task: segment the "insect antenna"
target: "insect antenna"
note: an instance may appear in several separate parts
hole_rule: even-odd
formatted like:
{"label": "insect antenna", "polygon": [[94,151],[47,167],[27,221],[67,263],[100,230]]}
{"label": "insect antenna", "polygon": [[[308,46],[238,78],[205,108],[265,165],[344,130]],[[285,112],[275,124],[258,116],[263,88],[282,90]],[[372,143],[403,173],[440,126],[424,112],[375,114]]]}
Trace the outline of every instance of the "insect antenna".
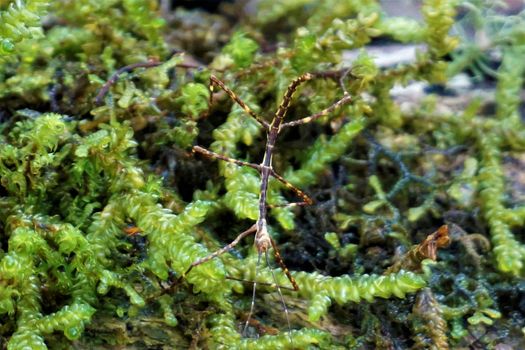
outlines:
{"label": "insect antenna", "polygon": [[[231,276],[226,276],[226,279],[240,282],[244,283],[248,283],[251,285],[253,284],[253,280],[246,280],[244,279]],[[268,282],[257,281],[258,285],[266,286],[271,287],[275,287],[275,283],[271,282],[272,283]],[[297,291],[293,288],[280,285],[281,290]]]}
{"label": "insect antenna", "polygon": [[257,283],[257,278],[260,266],[261,259],[262,253],[260,250],[258,253],[258,258],[256,266],[255,277],[253,283],[253,287],[251,303],[250,310],[242,332],[243,336],[247,335],[246,334],[247,329],[249,325],[251,317],[253,313],[255,304],[256,289]]}
{"label": "insect antenna", "polygon": [[[288,332],[289,338],[293,349],[293,339],[291,333],[291,326],[289,316],[289,312],[282,293],[281,288],[278,283],[273,269],[270,266],[269,258],[268,255],[268,251],[265,251],[265,257],[267,266],[269,269],[271,273],[273,282],[275,283],[275,286],[278,292],[280,300],[282,304],[286,319],[288,328]],[[294,280],[294,282],[294,289],[296,285]]]}
{"label": "insect antenna", "polygon": [[[266,264],[271,273],[273,282],[271,286],[276,288],[279,296],[280,301],[283,307],[288,328],[288,332],[289,338],[293,349],[293,339],[291,333],[291,326],[288,307],[287,306],[280,286],[275,275],[275,273],[271,266],[268,253],[268,249],[264,251]],[[242,331],[243,336],[246,336],[247,329],[250,324],[250,321],[254,311],[256,292],[257,281],[258,273],[260,269],[261,262],[262,252],[259,252],[253,284],[253,289],[252,294],[251,305],[249,313]],[[284,263],[278,254],[277,250],[273,250],[276,252],[276,257],[278,256],[279,265],[282,267],[294,287],[293,291],[294,290],[298,290],[298,286],[286,267],[283,268]]]}

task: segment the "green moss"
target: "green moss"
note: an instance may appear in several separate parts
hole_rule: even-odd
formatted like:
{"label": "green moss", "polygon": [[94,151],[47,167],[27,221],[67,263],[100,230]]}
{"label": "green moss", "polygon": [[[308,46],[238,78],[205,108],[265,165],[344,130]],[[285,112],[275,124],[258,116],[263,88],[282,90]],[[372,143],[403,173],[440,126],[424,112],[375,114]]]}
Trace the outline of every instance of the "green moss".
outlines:
{"label": "green moss", "polygon": [[[493,30],[503,19],[479,2],[464,18],[477,14],[476,28],[486,28],[491,49],[500,53],[501,63],[495,72],[479,64],[486,60],[486,47],[467,46],[452,34],[458,1],[424,0],[420,20],[389,16],[377,1],[260,1],[238,22],[227,13],[240,13],[240,2],[224,6],[214,15],[198,10],[171,10],[150,0],[74,1],[6,1],[0,1],[0,214],[0,342],[9,349],[91,347],[290,349],[317,349],[469,346],[467,334],[479,334],[479,343],[488,348],[521,335],[524,315],[514,306],[522,296],[525,248],[521,233],[525,211],[514,164],[520,164],[524,147],[519,94],[524,75],[522,18],[509,17],[499,31]],[[273,155],[274,170],[314,199],[314,206],[302,208],[284,206],[296,200],[293,192],[272,178],[268,187],[269,229],[300,289],[291,292],[285,273],[263,265],[255,277],[257,257],[248,237],[231,251],[187,271],[191,264],[230,242],[259,218],[260,174],[254,169],[193,155],[190,147],[196,144],[226,156],[253,163],[262,161],[267,136],[259,124],[219,90],[210,101],[209,75],[216,75],[263,119],[270,122],[290,81],[305,72],[318,72],[325,77],[303,84],[293,97],[287,120],[296,120],[321,111],[348,92],[353,102],[311,123],[282,130]],[[447,83],[451,75],[474,65],[481,67],[477,74],[493,73],[497,83],[494,114],[480,99],[465,104],[463,111],[441,108],[442,96],[400,103],[391,90],[409,82]],[[408,249],[446,221],[460,225],[450,225],[451,247],[439,250],[436,264],[416,263],[407,271],[385,274]],[[385,40],[426,46],[410,64],[379,68],[367,49]],[[258,280],[253,319],[245,335],[240,332],[253,296],[243,283]],[[290,329],[274,287],[279,283],[290,314]],[[351,62],[345,57],[348,50],[360,51]],[[153,60],[155,67],[129,68]]]}
{"label": "green moss", "polygon": [[24,2],[16,2],[8,1],[5,9],[0,9],[0,56],[13,54],[16,50],[16,44],[26,39],[37,37],[42,37],[42,30],[40,21],[40,17],[45,14],[45,11],[48,5],[47,1],[35,0],[31,0]]}

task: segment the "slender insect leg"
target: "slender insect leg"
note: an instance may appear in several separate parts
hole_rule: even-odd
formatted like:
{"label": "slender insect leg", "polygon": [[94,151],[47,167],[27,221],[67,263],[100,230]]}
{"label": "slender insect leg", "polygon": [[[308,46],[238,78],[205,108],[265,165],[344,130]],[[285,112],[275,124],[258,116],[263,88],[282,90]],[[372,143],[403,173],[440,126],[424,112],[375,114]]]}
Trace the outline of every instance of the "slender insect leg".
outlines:
{"label": "slender insect leg", "polygon": [[352,97],[346,93],[342,98],[330,106],[319,112],[303,118],[285,123],[282,124],[282,127],[289,127],[308,123],[329,114],[336,109],[352,101]]}
{"label": "slender insect leg", "polygon": [[210,105],[211,105],[213,93],[213,85],[217,86],[227,93],[231,99],[237,103],[243,110],[261,124],[265,129],[269,129],[269,125],[267,121],[266,121],[260,117],[230,89],[221,81],[215,76],[211,74],[210,79]]}
{"label": "slender insect leg", "polygon": [[[305,73],[292,81],[289,85],[277,110],[275,114],[274,120],[272,122],[272,126],[276,124],[280,125],[285,116],[287,112],[293,97],[299,86],[304,83],[316,77],[316,76],[310,73]],[[279,130],[279,127],[276,129]]]}
{"label": "slender insect leg", "polygon": [[[293,96],[296,91],[300,85],[308,81],[315,79],[325,79],[331,76],[321,73],[305,73],[292,81],[289,85],[283,97],[283,99],[275,115],[274,121],[272,121],[272,125],[276,120],[280,120],[276,123],[280,124],[284,118],[291,102]],[[338,107],[340,100],[332,106],[319,113],[324,113],[328,114],[334,109]],[[341,85],[345,77],[350,73],[351,69],[347,69],[342,75],[340,79]],[[344,96],[342,100],[344,100],[343,104],[348,102],[351,99],[345,100],[347,98],[348,94],[346,90],[343,85]],[[288,124],[295,122],[291,122],[287,123],[283,123],[282,126],[293,126]],[[325,114],[322,114],[313,119],[316,119]],[[304,124],[302,123],[296,123],[299,124]]]}
{"label": "slender insect leg", "polygon": [[239,234],[231,243],[209,255],[203,258],[197,260],[192,263],[184,275],[187,275],[191,271],[193,267],[200,265],[213,259],[225,253],[235,247],[242,239],[250,234],[254,233],[256,230],[256,225],[252,225],[249,229]]}
{"label": "slender insect leg", "polygon": [[218,159],[231,163],[241,166],[246,166],[260,171],[260,165],[246,162],[231,158],[208,150],[202,147],[198,146],[194,146],[193,149],[194,152],[200,153],[208,157]]}
{"label": "slender insect leg", "polygon": [[296,187],[277,173],[272,169],[271,172],[271,176],[272,176],[282,183],[289,189],[294,192],[298,198],[302,199],[302,201],[300,202],[289,203],[284,205],[278,205],[268,206],[271,207],[296,206],[304,206],[311,205],[313,204],[313,200],[304,192],[298,188]]}
{"label": "slender insect leg", "polygon": [[283,271],[289,280],[293,287],[294,291],[298,291],[299,289],[299,285],[298,287],[297,283],[286,266],[280,254],[280,252],[278,248],[273,239],[271,241],[273,249],[274,249],[274,254],[276,261]]}
{"label": "slender insect leg", "polygon": [[307,206],[311,205],[305,202],[290,202],[292,203],[276,204],[268,204],[267,207],[268,208],[272,209],[277,208],[282,208],[301,207]]}

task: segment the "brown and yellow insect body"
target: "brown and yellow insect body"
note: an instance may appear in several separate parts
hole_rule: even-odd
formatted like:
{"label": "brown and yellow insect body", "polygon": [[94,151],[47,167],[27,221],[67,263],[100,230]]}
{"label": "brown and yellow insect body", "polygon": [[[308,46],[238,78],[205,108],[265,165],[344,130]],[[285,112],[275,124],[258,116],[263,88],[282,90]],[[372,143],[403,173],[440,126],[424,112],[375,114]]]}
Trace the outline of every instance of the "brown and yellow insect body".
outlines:
{"label": "brown and yellow insect body", "polygon": [[[194,267],[204,263],[228,251],[238,244],[240,240],[250,234],[255,233],[254,244],[258,253],[258,259],[255,276],[257,276],[261,258],[264,254],[267,265],[269,266],[268,250],[273,247],[275,259],[289,280],[296,292],[300,288],[284,263],[275,243],[268,232],[267,217],[268,204],[267,197],[269,178],[273,177],[282,183],[287,188],[294,192],[302,201],[288,204],[285,206],[298,206],[309,205],[313,203],[312,199],[305,193],[294,186],[273,170],[272,163],[273,152],[279,134],[283,127],[293,126],[308,123],[330,113],[341,106],[350,102],[351,98],[346,91],[341,99],[322,111],[307,117],[290,122],[284,124],[284,119],[291,103],[294,94],[301,84],[315,78],[328,78],[324,74],[306,73],[291,81],[270,124],[260,117],[220,80],[212,75],[210,79],[210,106],[212,101],[214,86],[219,87],[248,114],[266,129],[266,143],[263,158],[259,165],[238,160],[210,151],[199,146],[193,146],[193,152],[200,153],[208,157],[218,159],[241,166],[251,167],[259,172],[261,177],[258,205],[258,218],[255,224],[245,231],[238,235],[236,239],[229,244],[206,257],[197,260],[191,264],[186,274]],[[290,330],[288,311],[282,295],[281,288],[277,283],[273,270],[270,270],[282,303]],[[248,328],[254,308],[257,281],[254,281],[251,308],[244,329]]]}

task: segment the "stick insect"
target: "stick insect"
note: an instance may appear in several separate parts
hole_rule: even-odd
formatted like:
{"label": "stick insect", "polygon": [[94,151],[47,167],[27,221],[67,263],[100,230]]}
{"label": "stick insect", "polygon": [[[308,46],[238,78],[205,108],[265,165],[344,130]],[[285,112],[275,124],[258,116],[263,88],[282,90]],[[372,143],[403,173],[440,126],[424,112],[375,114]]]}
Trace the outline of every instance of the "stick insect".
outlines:
{"label": "stick insect", "polygon": [[[209,261],[232,249],[245,237],[251,234],[255,234],[254,244],[257,250],[258,257],[253,285],[252,298],[249,314],[243,329],[243,335],[246,331],[255,307],[255,295],[258,282],[256,280],[260,266],[262,256],[264,255],[267,266],[270,266],[268,254],[269,249],[273,248],[276,261],[290,281],[294,291],[299,291],[299,287],[284,263],[276,244],[268,232],[267,215],[267,194],[269,178],[273,177],[282,183],[287,188],[291,190],[302,201],[285,204],[285,206],[301,206],[310,205],[314,202],[307,194],[293,185],[273,170],[272,163],[273,151],[279,134],[283,128],[306,124],[329,114],[338,108],[353,101],[350,95],[344,88],[342,81],[349,71],[348,69],[344,74],[339,75],[341,84],[344,92],[343,97],[328,107],[319,112],[303,118],[288,122],[284,122],[285,117],[291,103],[294,94],[300,85],[315,78],[323,78],[332,77],[333,73],[306,73],[296,78],[290,83],[274,116],[270,123],[259,116],[219,79],[213,74],[210,78],[210,103],[213,97],[214,87],[220,88],[249,115],[257,121],[266,131],[266,145],[263,158],[260,164],[249,163],[228,157],[208,150],[199,146],[194,146],[193,151],[208,157],[256,169],[260,174],[260,190],[258,204],[258,218],[254,225],[238,235],[231,243],[209,255],[193,262],[185,273],[188,274],[192,268]],[[270,269],[274,283],[280,298],[290,330],[289,314],[283,296],[272,269]]]}

